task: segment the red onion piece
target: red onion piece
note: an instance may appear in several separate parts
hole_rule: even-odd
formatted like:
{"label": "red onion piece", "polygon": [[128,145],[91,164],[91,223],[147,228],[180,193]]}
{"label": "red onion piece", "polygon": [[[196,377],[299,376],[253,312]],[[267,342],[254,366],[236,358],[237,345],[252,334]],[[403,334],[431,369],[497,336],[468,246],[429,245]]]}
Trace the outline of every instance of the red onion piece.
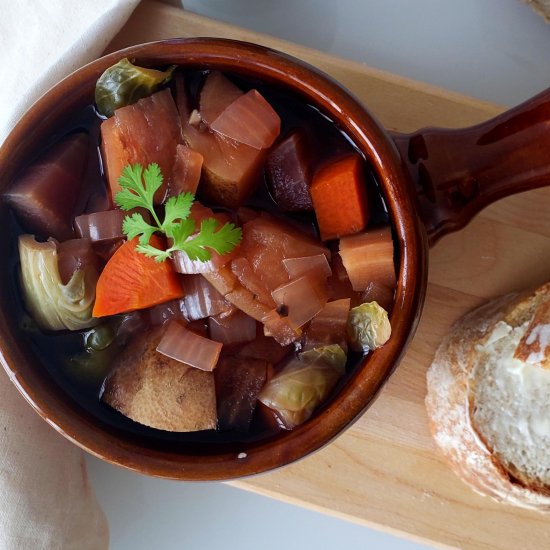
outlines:
{"label": "red onion piece", "polygon": [[126,238],[122,238],[111,242],[99,243],[94,244],[94,249],[97,255],[106,263],[122,245],[126,242]]}
{"label": "red onion piece", "polygon": [[242,432],[248,431],[257,403],[257,396],[266,382],[267,361],[249,358],[245,360],[230,356],[221,358],[215,372],[216,394],[218,421],[218,428],[222,430],[234,430]]}
{"label": "red onion piece", "polygon": [[173,79],[175,90],[175,102],[180,118],[181,125],[187,124],[191,113],[190,101],[188,96],[187,87],[182,72],[176,71]]}
{"label": "red onion piece", "polygon": [[284,308],[291,323],[297,327],[301,327],[315,316],[323,307],[327,301],[326,285],[322,285],[316,280],[305,275],[279,287],[272,292],[272,296],[280,308]]}
{"label": "red onion piece", "polygon": [[120,210],[117,209],[81,215],[75,218],[74,223],[78,235],[83,238],[88,238],[94,242],[103,243],[119,239],[124,238],[124,234],[122,230],[122,223],[127,213]]}
{"label": "red onion piece", "polygon": [[117,341],[124,345],[125,345],[128,340],[144,330],[147,326],[144,316],[141,311],[134,311],[122,315],[116,330],[116,335]]}
{"label": "red onion piece", "polygon": [[204,273],[211,273],[219,269],[213,260],[205,261],[195,260],[191,260],[186,253],[178,250],[172,253],[172,259],[175,271],[183,274],[194,275]]}
{"label": "red onion piece", "polygon": [[322,310],[313,318],[306,332],[304,351],[318,347],[334,344],[340,345],[345,352],[347,348],[346,328],[351,302],[351,298],[347,298],[326,303]]}
{"label": "red onion piece", "polygon": [[197,334],[206,338],[210,337],[209,336],[208,325],[206,319],[202,319],[198,320],[189,322],[186,326],[187,329]]}
{"label": "red onion piece", "polygon": [[213,315],[228,314],[235,308],[205,279],[200,275],[191,275],[184,278],[184,286],[186,294],[183,299],[185,309],[184,313],[188,320],[196,320],[205,318]]}
{"label": "red onion piece", "polygon": [[264,360],[271,364],[275,365],[285,358],[294,348],[289,345],[283,346],[276,342],[273,337],[268,337],[260,333],[254,340],[240,348],[237,355],[243,358],[252,358]]}
{"label": "red onion piece", "polygon": [[[96,175],[94,175],[92,182],[88,185],[89,189],[89,193],[83,213],[91,213],[108,210],[112,208],[111,195],[105,184],[103,178]],[[89,164],[94,165],[94,162]]]}
{"label": "red onion piece", "polygon": [[394,300],[394,289],[377,282],[371,282],[365,291],[361,293],[359,299],[360,303],[370,302],[375,301],[388,312],[390,310]]}
{"label": "red onion piece", "polygon": [[286,137],[270,150],[266,159],[265,172],[274,200],[281,209],[287,211],[313,211],[313,205],[309,190],[311,184],[312,166],[312,157],[306,134],[302,128],[298,128]]}
{"label": "red onion piece", "polygon": [[195,201],[192,206],[190,211],[189,218],[193,219],[195,223],[197,228],[199,227],[202,220],[210,217],[214,217],[215,215],[213,210],[205,206],[199,202]]}
{"label": "red onion piece", "polygon": [[63,284],[67,284],[76,270],[93,266],[97,271],[98,265],[98,259],[91,245],[90,239],[82,239],[72,239],[57,244],[58,266],[61,279]]}
{"label": "red onion piece", "polygon": [[318,240],[306,235],[291,225],[274,218],[263,212],[259,217],[251,220],[243,225],[243,237],[240,247],[240,255],[246,257],[253,269],[255,274],[261,279],[268,289],[272,291],[289,280],[288,274],[282,262],[285,258],[294,258],[324,254],[330,259],[330,251]]}
{"label": "red onion piece", "polygon": [[[184,252],[176,251],[173,254],[173,261],[175,270],[180,273],[189,274],[210,273],[218,270],[225,265],[239,253],[239,245],[229,253],[221,255],[211,249],[211,260],[204,262],[197,260],[191,260]],[[189,217],[195,221],[197,231],[199,230],[202,220],[210,218],[216,219],[219,223],[219,227],[232,220],[227,214],[221,213],[215,213],[209,208],[204,206],[198,202],[194,202]]]}
{"label": "red onion piece", "polygon": [[253,341],[256,337],[256,320],[237,309],[235,312],[224,317],[212,316],[208,318],[208,322],[210,338],[225,345],[244,343]]}
{"label": "red onion piece", "polygon": [[243,286],[255,295],[257,300],[270,307],[275,308],[276,305],[269,291],[266,286],[258,276],[254,272],[250,264],[246,258],[237,258],[231,261],[231,270],[232,272]]}
{"label": "red onion piece", "polygon": [[168,195],[173,196],[187,192],[195,194],[199,183],[203,161],[203,156],[199,153],[182,144],[178,144],[176,148],[176,155],[172,175],[172,179],[169,185],[169,190]]}
{"label": "red onion piece", "polygon": [[332,271],[325,255],[323,254],[319,254],[317,255],[304,257],[283,259],[283,264],[289,275],[290,279],[295,279],[307,273],[309,275],[314,278],[325,279],[332,275]]}
{"label": "red onion piece", "polygon": [[280,118],[271,106],[257,90],[252,90],[234,100],[211,124],[211,130],[221,135],[259,150],[269,148],[280,133]]}
{"label": "red onion piece", "polygon": [[334,276],[340,281],[349,283],[351,289],[351,284],[346,270],[343,264],[340,254],[332,254],[331,263],[331,268]]}
{"label": "red onion piece", "polygon": [[343,299],[348,297],[352,299],[352,307],[359,304],[357,302],[359,294],[353,290],[352,286],[342,262],[340,254],[334,253],[330,263],[333,274],[327,280],[328,295],[330,300],[334,300]]}
{"label": "red onion piece", "polygon": [[237,217],[238,221],[241,225],[258,217],[260,214],[259,212],[253,209],[246,207],[240,207],[237,211]]}
{"label": "red onion piece", "polygon": [[194,332],[187,329],[176,321],[170,321],[164,334],[156,349],[160,353],[173,359],[205,371],[213,371],[216,366],[223,345],[219,343],[199,335]]}
{"label": "red onion piece", "polygon": [[262,428],[271,433],[277,433],[286,429],[282,421],[280,420],[275,411],[266,406],[259,400],[256,405],[255,416],[254,422],[262,429]]}
{"label": "red onion piece", "polygon": [[267,337],[272,337],[282,346],[286,346],[298,340],[301,334],[301,329],[295,326],[288,317],[280,315],[275,308],[262,318],[262,322],[264,325],[264,335]]}
{"label": "red onion piece", "polygon": [[206,124],[210,124],[216,120],[221,113],[239,97],[244,93],[230,81],[219,71],[213,71],[207,76],[200,94],[199,107],[201,118]]}
{"label": "red onion piece", "polygon": [[161,325],[173,319],[187,320],[185,314],[186,310],[183,299],[178,300],[173,300],[156,305],[148,310],[149,315],[149,319],[152,325],[156,326]]}
{"label": "red onion piece", "polygon": [[[211,131],[204,122],[197,124],[191,124],[190,116],[191,112],[189,99],[183,77],[176,75],[175,81],[176,93],[176,99],[181,118],[182,136],[185,143],[195,151],[203,155],[203,168],[200,186],[201,194],[217,204],[235,208],[241,205],[255,189],[260,179],[263,168],[264,152],[223,137]],[[210,121],[211,116],[216,116],[234,100],[234,95],[222,93],[210,94],[212,101],[208,106],[209,99],[201,97],[201,110],[200,117],[205,121]]]}

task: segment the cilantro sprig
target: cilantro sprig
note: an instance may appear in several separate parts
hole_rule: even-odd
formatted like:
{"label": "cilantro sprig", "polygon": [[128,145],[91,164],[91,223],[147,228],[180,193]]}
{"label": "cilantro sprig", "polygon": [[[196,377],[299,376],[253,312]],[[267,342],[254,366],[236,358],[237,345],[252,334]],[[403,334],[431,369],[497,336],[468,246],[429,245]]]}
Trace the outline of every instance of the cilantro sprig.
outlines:
{"label": "cilantro sprig", "polygon": [[[137,208],[144,208],[150,212],[153,224],[146,221],[141,213],[135,212],[123,219],[123,232],[129,239],[138,238],[138,244],[136,248],[139,252],[160,262],[172,257],[173,252],[182,251],[192,260],[199,260],[205,262],[211,259],[211,249],[222,255],[232,251],[242,239],[242,230],[231,223],[226,223],[220,227],[220,223],[214,218],[202,219],[198,233],[194,220],[189,217],[195,197],[192,193],[187,192],[169,198],[164,205],[164,216],[161,222],[154,207],[154,195],[163,184],[163,176],[157,163],[152,163],[144,170],[140,164],[126,165],[119,179],[121,190],[115,196],[114,201],[122,210],[127,211]],[[170,245],[165,251],[148,244],[153,233],[163,233],[169,240]]]}

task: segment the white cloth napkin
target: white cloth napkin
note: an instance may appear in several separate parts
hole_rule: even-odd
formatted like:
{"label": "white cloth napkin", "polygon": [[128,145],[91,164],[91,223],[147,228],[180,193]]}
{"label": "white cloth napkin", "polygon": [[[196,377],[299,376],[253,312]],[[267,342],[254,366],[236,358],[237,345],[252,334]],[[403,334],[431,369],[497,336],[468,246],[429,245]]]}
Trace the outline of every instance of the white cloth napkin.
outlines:
{"label": "white cloth napkin", "polygon": [[[0,377],[0,550],[93,550],[107,548],[109,537],[106,519],[90,487],[82,453],[45,423],[25,402],[2,371]],[[0,0],[0,144],[28,107],[54,84],[72,71],[99,56],[133,11],[139,0]]]}
{"label": "white cloth napkin", "polygon": [[98,550],[108,548],[109,536],[107,521],[90,487],[82,452],[49,427],[24,401],[2,370],[0,377],[0,547],[4,550],[70,550]]}
{"label": "white cloth napkin", "polygon": [[9,131],[28,107],[54,84],[81,66],[101,55],[107,45],[124,24],[140,0],[0,0],[0,116],[0,144],[4,140]]}

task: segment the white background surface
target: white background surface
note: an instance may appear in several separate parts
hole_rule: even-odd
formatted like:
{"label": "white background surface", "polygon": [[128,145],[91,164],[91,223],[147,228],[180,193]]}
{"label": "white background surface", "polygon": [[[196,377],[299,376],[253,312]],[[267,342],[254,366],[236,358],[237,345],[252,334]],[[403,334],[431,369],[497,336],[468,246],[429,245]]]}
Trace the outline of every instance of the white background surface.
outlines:
{"label": "white background surface", "polygon": [[[186,9],[360,61],[375,67],[484,99],[510,105],[518,103],[550,85],[550,26],[518,0],[185,0]],[[146,478],[89,458],[88,463],[92,482],[110,521],[112,550],[178,549],[201,550],[242,550],[415,549],[423,546],[357,525],[261,497],[221,484],[186,484]]]}

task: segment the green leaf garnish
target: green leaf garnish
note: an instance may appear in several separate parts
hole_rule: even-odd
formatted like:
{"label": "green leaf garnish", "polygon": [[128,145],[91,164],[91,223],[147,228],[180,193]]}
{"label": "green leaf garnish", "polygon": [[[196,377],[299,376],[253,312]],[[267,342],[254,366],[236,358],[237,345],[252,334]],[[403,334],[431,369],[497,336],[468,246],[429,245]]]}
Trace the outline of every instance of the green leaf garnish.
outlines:
{"label": "green leaf garnish", "polygon": [[[191,260],[199,260],[205,262],[211,259],[211,249],[221,255],[231,252],[242,240],[242,230],[231,223],[226,223],[220,227],[220,223],[214,218],[203,219],[198,233],[195,222],[188,217],[195,198],[192,193],[183,193],[169,198],[164,206],[164,218],[161,222],[154,208],[154,195],[163,184],[163,176],[157,163],[152,163],[144,170],[140,164],[128,165],[124,168],[119,179],[121,190],[114,196],[115,203],[123,210],[127,211],[136,208],[144,208],[151,213],[154,225],[147,222],[140,213],[134,212],[123,220],[123,232],[129,239],[138,238],[137,251],[160,262],[172,257],[172,252],[179,251],[186,253]],[[154,232],[163,233],[171,242],[171,246],[165,251],[148,244]]]}
{"label": "green leaf garnish", "polygon": [[158,230],[158,228],[147,223],[140,213],[134,213],[130,216],[126,216],[123,221],[123,232],[130,240],[138,236],[141,244],[147,244],[149,241],[152,234]]}
{"label": "green leaf garnish", "polygon": [[190,213],[190,211],[194,198],[193,193],[186,193],[171,197],[166,201],[165,208],[165,217],[163,225],[166,226],[173,223],[178,219],[187,219]]}

